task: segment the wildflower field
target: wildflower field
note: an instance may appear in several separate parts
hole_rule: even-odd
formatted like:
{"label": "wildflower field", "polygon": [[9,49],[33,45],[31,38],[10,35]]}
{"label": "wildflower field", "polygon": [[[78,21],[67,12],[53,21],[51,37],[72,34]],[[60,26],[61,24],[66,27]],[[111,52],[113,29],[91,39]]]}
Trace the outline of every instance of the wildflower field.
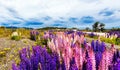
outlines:
{"label": "wildflower field", "polygon": [[[52,30],[36,30],[30,29],[32,30],[24,29],[18,29],[14,30],[8,29],[3,29],[0,31],[5,31],[3,30],[9,31],[9,33],[5,35],[3,34],[5,33],[1,34],[0,43],[0,70],[120,70],[120,49],[119,51],[120,45],[119,47],[120,42],[115,43],[106,42],[106,39],[110,39],[110,41],[114,39],[113,38],[118,41],[119,41],[119,32],[109,32],[104,36],[97,35],[92,32],[88,34],[86,32],[77,30],[58,30],[60,31]],[[104,40],[102,39],[103,37],[104,39]],[[88,39],[90,38],[91,40]]]}

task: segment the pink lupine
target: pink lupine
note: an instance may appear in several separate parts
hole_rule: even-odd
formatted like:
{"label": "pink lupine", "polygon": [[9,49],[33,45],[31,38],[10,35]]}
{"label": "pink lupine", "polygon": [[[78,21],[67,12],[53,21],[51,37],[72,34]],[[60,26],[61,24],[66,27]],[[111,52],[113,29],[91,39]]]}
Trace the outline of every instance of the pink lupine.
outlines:
{"label": "pink lupine", "polygon": [[105,50],[102,55],[102,59],[99,66],[99,70],[108,70],[108,67],[110,63],[109,52],[108,50]]}
{"label": "pink lupine", "polygon": [[84,35],[81,35],[80,38],[81,44],[83,44],[84,40]]}
{"label": "pink lupine", "polygon": [[65,62],[66,69],[68,70],[70,65],[69,64],[70,60],[67,54],[65,53],[67,53],[66,50],[62,53],[62,56]]}
{"label": "pink lupine", "polygon": [[79,70],[80,69],[81,70],[82,68],[82,50],[79,44],[80,43],[76,43],[76,48],[75,46],[76,51],[76,55],[75,60],[76,60],[76,64]]}
{"label": "pink lupine", "polygon": [[92,70],[96,70],[96,66],[95,55],[92,49],[88,49],[90,50],[88,53],[92,63]]}
{"label": "pink lupine", "polygon": [[69,57],[72,57],[72,51],[71,47],[68,47],[68,53]]}
{"label": "pink lupine", "polygon": [[[80,55],[79,60],[80,58],[80,64],[79,69],[82,69],[83,61],[83,57],[82,48],[80,48]],[[82,57],[81,58],[81,56],[82,56]]]}

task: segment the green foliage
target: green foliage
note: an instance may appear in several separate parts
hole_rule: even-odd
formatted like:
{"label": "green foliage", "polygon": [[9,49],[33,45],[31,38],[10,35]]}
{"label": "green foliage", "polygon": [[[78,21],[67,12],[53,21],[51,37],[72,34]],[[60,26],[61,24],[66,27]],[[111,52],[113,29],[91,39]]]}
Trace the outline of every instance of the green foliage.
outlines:
{"label": "green foliage", "polygon": [[105,28],[105,24],[99,22],[95,22],[92,26],[93,27],[93,31],[97,32],[98,31],[102,31],[102,33],[105,29],[104,26]]}
{"label": "green foliage", "polygon": [[119,45],[120,45],[120,38],[116,38],[116,44]]}
{"label": "green foliage", "polygon": [[98,31],[98,28],[99,22],[95,22],[92,26],[93,27],[93,31],[96,31],[94,32]]}
{"label": "green foliage", "polygon": [[39,40],[37,40],[35,44],[37,45],[44,46],[42,45],[47,45],[47,41],[49,40],[43,39]]}
{"label": "green foliage", "polygon": [[17,32],[20,32],[22,37],[27,38],[31,37],[30,36],[30,30],[22,28],[17,29]]}
{"label": "green foliage", "polygon": [[92,30],[88,27],[86,27],[85,29],[86,31],[90,31]]}
{"label": "green foliage", "polygon": [[11,29],[7,29],[4,27],[0,27],[0,37],[9,37],[7,36],[11,35],[12,31]]}
{"label": "green foliage", "polygon": [[12,36],[11,39],[14,40],[18,41],[22,38],[19,36]]}
{"label": "green foliage", "polygon": [[100,38],[101,40],[102,41],[113,44],[118,45],[120,45],[120,38],[111,38],[113,39],[109,38],[102,37]]}
{"label": "green foliage", "polygon": [[120,31],[120,28],[114,28],[114,27],[110,30],[113,31]]}
{"label": "green foliage", "polygon": [[47,46],[47,51],[48,53],[52,53],[52,50],[48,47]]}

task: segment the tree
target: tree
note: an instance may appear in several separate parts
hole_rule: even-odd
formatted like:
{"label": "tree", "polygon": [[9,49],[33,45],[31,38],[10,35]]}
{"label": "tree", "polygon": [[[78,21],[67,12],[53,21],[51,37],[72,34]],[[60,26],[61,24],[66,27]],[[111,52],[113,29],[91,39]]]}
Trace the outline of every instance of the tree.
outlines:
{"label": "tree", "polygon": [[96,31],[94,32],[98,31],[98,26],[100,22],[96,22],[91,26],[93,27],[93,31]]}
{"label": "tree", "polygon": [[98,31],[104,31],[105,30],[104,26],[105,28],[105,24],[99,22],[95,22],[92,26],[93,27],[93,31],[97,32]]}
{"label": "tree", "polygon": [[90,31],[90,28],[88,27],[87,26],[85,30],[87,31]]}
{"label": "tree", "polygon": [[99,27],[100,27],[100,31],[104,32],[103,31],[105,30],[104,26],[105,28],[105,24],[101,23]]}

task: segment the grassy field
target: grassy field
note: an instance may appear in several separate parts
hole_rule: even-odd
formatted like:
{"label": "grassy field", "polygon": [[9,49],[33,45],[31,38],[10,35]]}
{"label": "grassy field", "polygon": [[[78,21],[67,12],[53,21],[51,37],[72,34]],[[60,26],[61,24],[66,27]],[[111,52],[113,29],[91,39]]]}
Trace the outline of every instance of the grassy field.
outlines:
{"label": "grassy field", "polygon": [[[38,29],[40,30],[36,30],[39,32],[38,39],[41,39],[39,40],[31,40],[30,37],[31,37],[30,35],[30,31],[31,30],[22,28],[14,29],[10,29],[2,27],[0,29],[0,70],[7,70],[11,69],[11,66],[13,62],[17,63],[18,65],[20,61],[19,56],[19,50],[20,50],[25,47],[28,47],[29,45],[30,49],[33,45],[40,45],[44,46],[45,43],[46,45],[46,41],[41,38],[44,34],[45,31],[50,30],[48,29],[46,30],[47,29],[42,30]],[[98,38],[99,37],[89,38],[91,37],[86,37],[87,41],[91,42],[93,40],[97,40]],[[20,35],[13,38],[11,37],[13,37],[12,34],[14,32],[18,32],[19,34]],[[109,46],[110,46],[111,41],[106,43],[108,47]],[[105,42],[107,42],[103,40],[107,40],[106,39],[101,37],[101,40]],[[116,45],[116,48],[120,48],[120,46]],[[54,33],[55,35],[55,32]]]}

